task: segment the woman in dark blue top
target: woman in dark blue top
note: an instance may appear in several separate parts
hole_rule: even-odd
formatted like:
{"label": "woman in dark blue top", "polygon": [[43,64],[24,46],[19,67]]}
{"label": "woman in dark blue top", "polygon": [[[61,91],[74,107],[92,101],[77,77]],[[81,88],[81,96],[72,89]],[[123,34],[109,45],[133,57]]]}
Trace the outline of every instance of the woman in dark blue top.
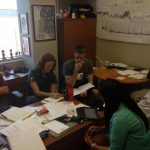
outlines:
{"label": "woman in dark blue top", "polygon": [[[28,98],[30,103],[37,101],[39,101],[47,97],[57,98],[61,96],[62,95],[58,93],[57,88],[57,81],[55,73],[53,71],[56,65],[56,61],[53,55],[49,53],[45,53],[41,58],[36,68],[30,72],[29,77],[29,82],[31,89],[30,93],[30,97]],[[34,96],[31,96],[32,95]]]}

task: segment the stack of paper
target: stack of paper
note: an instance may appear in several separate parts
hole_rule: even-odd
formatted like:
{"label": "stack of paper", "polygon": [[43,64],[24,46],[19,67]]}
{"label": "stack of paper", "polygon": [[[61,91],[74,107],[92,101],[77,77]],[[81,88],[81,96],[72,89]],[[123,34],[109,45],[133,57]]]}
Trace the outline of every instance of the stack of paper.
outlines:
{"label": "stack of paper", "polygon": [[7,137],[11,150],[46,150],[46,149],[39,135],[39,133],[45,130],[47,130],[49,129],[45,127],[37,120],[32,118],[28,118],[28,119],[22,121],[20,120],[13,123],[7,127],[2,130],[1,129],[1,133]]}
{"label": "stack of paper", "polygon": [[44,125],[50,130],[50,134],[51,134],[56,137],[60,135],[70,127],[56,120],[54,120]]}
{"label": "stack of paper", "polygon": [[93,88],[95,86],[93,84],[89,83],[86,84],[81,86],[77,88],[74,88],[73,95],[75,96],[80,94],[88,90],[89,89]]}
{"label": "stack of paper", "polygon": [[137,74],[130,75],[127,77],[131,77],[137,79],[141,79],[146,78],[146,75],[144,74],[139,73]]}
{"label": "stack of paper", "polygon": [[7,137],[9,144],[11,150],[46,150],[46,149],[40,137],[36,132],[33,127],[31,127],[20,131],[12,132],[14,133],[7,136]]}
{"label": "stack of paper", "polygon": [[22,120],[30,116],[34,113],[34,109],[31,108],[31,109],[28,107],[21,108],[15,107],[11,107],[11,108],[0,114],[2,115],[2,116],[9,120],[13,121]]}
{"label": "stack of paper", "polygon": [[47,102],[55,103],[60,101],[64,99],[64,97],[60,97],[56,99],[57,98],[47,97],[49,98],[45,98],[43,101],[44,103]]}

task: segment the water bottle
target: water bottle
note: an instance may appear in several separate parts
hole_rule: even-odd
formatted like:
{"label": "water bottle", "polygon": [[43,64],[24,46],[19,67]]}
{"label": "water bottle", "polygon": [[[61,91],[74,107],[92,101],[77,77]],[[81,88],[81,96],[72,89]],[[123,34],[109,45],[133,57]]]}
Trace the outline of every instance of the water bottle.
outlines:
{"label": "water bottle", "polygon": [[66,91],[70,101],[73,101],[74,100],[73,93],[73,86],[69,84],[68,86],[67,84]]}

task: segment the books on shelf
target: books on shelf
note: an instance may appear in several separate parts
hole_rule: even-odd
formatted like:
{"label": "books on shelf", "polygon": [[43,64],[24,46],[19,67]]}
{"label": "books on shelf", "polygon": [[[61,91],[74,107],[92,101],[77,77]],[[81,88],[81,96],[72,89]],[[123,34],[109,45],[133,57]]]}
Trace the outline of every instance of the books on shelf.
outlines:
{"label": "books on shelf", "polygon": [[94,85],[90,83],[86,83],[88,84],[85,84],[81,86],[77,87],[79,88],[74,88],[73,93],[74,96],[78,95],[94,87]]}

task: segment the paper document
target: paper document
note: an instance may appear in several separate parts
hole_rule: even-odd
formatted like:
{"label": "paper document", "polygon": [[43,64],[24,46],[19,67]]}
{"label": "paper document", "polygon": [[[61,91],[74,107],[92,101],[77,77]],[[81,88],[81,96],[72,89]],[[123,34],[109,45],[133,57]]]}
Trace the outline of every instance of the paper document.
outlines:
{"label": "paper document", "polygon": [[110,66],[114,66],[121,67],[125,68],[129,66],[128,65],[121,63],[111,63]]}
{"label": "paper document", "polygon": [[50,122],[46,124],[45,123],[45,127],[47,127],[50,131],[51,134],[55,136],[56,135],[57,136],[61,134],[70,127],[56,120],[54,120]]}
{"label": "paper document", "polygon": [[138,74],[140,72],[132,70],[127,70],[121,71],[117,70],[118,73],[122,75],[129,75]]}
{"label": "paper document", "polygon": [[7,137],[9,144],[11,150],[46,150],[46,148],[39,135],[40,134],[37,134],[33,127],[32,127],[19,131],[15,132],[7,136]]}
{"label": "paper document", "polygon": [[137,79],[141,79],[146,78],[146,75],[138,73],[138,74],[129,75],[128,77],[131,77]]}
{"label": "paper document", "polygon": [[77,88],[74,88],[73,93],[74,96],[78,95],[88,90],[89,89],[93,88],[95,86],[93,84],[89,83],[86,84],[81,86]]}
{"label": "paper document", "polygon": [[11,107],[11,108],[7,110],[0,114],[2,115],[7,119],[13,121],[22,120],[30,116],[34,113],[34,110],[33,109],[29,109],[28,107],[21,108],[15,107]]}
{"label": "paper document", "polygon": [[6,127],[0,131],[0,133],[1,133],[6,136],[8,136],[14,133],[14,132],[18,132],[19,131],[24,130],[31,127],[35,129],[36,133],[38,134],[43,131],[46,130],[48,130],[48,128],[44,127],[44,125],[40,123],[37,119],[31,118],[30,118],[23,120],[24,121],[20,120],[15,122]]}
{"label": "paper document", "polygon": [[50,97],[46,98],[42,101],[44,102],[48,102],[55,103],[60,101],[64,99],[64,97],[60,97],[56,99],[56,98],[55,98]]}

